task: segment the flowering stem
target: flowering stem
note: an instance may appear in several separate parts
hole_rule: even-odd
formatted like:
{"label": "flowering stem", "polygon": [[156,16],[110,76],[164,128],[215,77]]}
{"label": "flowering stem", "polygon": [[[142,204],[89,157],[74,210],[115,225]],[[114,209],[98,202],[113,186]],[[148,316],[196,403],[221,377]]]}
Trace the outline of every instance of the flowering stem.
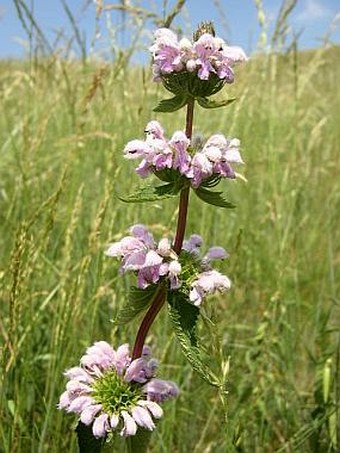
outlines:
{"label": "flowering stem", "polygon": [[[186,225],[188,207],[189,195],[190,188],[186,187],[181,191],[180,198],[179,211],[177,227],[176,235],[174,243],[174,250],[178,255],[182,248]],[[188,102],[187,106],[186,121],[186,127],[185,132],[187,137],[191,140],[192,136],[193,122],[193,118],[194,104],[195,100],[192,97]]]}
{"label": "flowering stem", "polygon": [[160,287],[156,294],[155,298],[143,319],[138,331],[135,342],[132,355],[133,360],[137,358],[141,357],[144,343],[148,332],[154,320],[162,307],[165,300],[165,296],[166,292],[164,287]]}
{"label": "flowering stem", "polygon": [[180,194],[179,214],[178,219],[176,235],[173,249],[178,255],[182,248],[183,241],[185,232],[187,216],[189,193],[190,190],[189,187],[182,190]]}
{"label": "flowering stem", "polygon": [[[135,342],[132,355],[133,360],[139,357],[141,357],[144,343],[149,330],[154,320],[165,302],[166,294],[165,288],[161,286],[156,294],[155,298],[143,319],[138,331]],[[179,254],[182,248],[185,232],[188,208],[189,196],[190,187],[185,187],[180,194],[179,210],[176,234],[173,248],[176,253]],[[187,137],[191,140],[192,134],[193,124],[194,98],[191,98],[188,102],[186,116],[186,127],[185,132]]]}
{"label": "flowering stem", "polygon": [[193,120],[194,104],[195,100],[194,98],[190,98],[188,101],[187,107],[186,118],[186,127],[185,132],[187,137],[191,140],[192,136],[193,124]]}

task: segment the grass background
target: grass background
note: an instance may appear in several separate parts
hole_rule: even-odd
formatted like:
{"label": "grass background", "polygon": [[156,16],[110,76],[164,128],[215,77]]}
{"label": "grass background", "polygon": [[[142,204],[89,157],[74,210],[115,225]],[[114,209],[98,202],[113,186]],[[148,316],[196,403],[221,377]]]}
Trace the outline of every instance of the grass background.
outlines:
{"label": "grass background", "polygon": [[[231,293],[211,299],[205,306],[215,325],[200,325],[201,342],[213,368],[227,377],[228,396],[224,399],[197,376],[186,363],[173,336],[164,309],[150,331],[149,342],[161,363],[160,376],[176,381],[181,389],[181,397],[165,405],[165,415],[152,438],[152,452],[333,452],[339,448],[340,355],[339,248],[340,49],[336,47],[301,53],[293,47],[286,53],[257,56],[237,71],[237,82],[220,96],[237,95],[238,101],[223,110],[209,111],[196,107],[194,129],[205,135],[219,132],[241,138],[247,183],[226,181],[223,187],[238,209],[229,211],[205,205],[191,196],[187,235],[195,232],[204,236],[206,246],[223,245],[231,255],[223,270],[234,282]],[[139,184],[132,163],[122,160],[122,149],[128,140],[142,137],[145,124],[151,119],[160,119],[168,134],[184,127],[184,111],[172,114],[152,114],[152,109],[166,94],[162,87],[152,83],[149,68],[131,68],[120,59],[114,64],[71,61],[54,55],[23,62],[0,62],[0,144],[1,154],[0,177],[0,295],[1,299],[0,452],[76,452],[76,439],[72,429],[75,419],[55,409],[64,386],[63,369],[75,365],[88,345],[101,338],[115,345],[128,341],[133,343],[138,321],[119,329],[110,321],[124,304],[129,281],[118,276],[118,263],[102,254],[108,242],[120,238],[134,222],[149,224],[156,237],[175,234],[177,201],[125,206],[115,195],[128,193]]]}

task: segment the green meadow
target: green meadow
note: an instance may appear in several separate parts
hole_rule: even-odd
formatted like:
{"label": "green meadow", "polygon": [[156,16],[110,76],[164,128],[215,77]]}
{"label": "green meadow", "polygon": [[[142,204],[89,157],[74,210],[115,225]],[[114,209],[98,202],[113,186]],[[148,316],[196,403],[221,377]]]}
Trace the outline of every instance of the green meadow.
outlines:
{"label": "green meadow", "polygon": [[[204,204],[191,193],[187,232],[203,235],[205,247],[221,244],[231,254],[221,269],[233,281],[231,292],[208,300],[203,309],[213,321],[202,322],[198,329],[205,360],[227,383],[221,393],[198,377],[182,355],[164,308],[151,330],[147,341],[161,362],[159,376],[175,381],[182,391],[179,398],[164,404],[165,415],[152,436],[151,451],[193,453],[337,452],[340,445],[339,419],[340,385],[339,222],[340,196],[340,47],[330,47],[302,53],[293,48],[282,54],[257,55],[237,70],[236,84],[221,91],[220,98],[236,96],[238,100],[226,108],[208,111],[195,107],[194,131],[206,136],[218,132],[240,138],[245,166],[237,169],[248,181],[225,181],[220,186],[237,208],[229,211]],[[127,141],[142,137],[146,122],[156,118],[163,124],[169,137],[175,129],[184,129],[185,110],[170,114],[152,113],[154,105],[169,95],[161,86],[151,82],[151,69],[128,66],[122,59],[114,63],[71,61],[55,55],[21,62],[5,61],[0,62],[0,251],[0,356],[0,451],[6,453],[76,452],[75,418],[55,409],[65,385],[64,370],[77,364],[85,349],[96,340],[105,339],[115,347],[124,342],[133,343],[139,319],[122,328],[112,321],[125,302],[129,279],[118,274],[119,262],[104,255],[107,244],[122,237],[133,223],[148,224],[156,237],[175,235],[178,200],[126,205],[117,198],[129,193],[140,184],[132,162],[124,160],[121,153]],[[120,446],[106,451],[125,451]]]}

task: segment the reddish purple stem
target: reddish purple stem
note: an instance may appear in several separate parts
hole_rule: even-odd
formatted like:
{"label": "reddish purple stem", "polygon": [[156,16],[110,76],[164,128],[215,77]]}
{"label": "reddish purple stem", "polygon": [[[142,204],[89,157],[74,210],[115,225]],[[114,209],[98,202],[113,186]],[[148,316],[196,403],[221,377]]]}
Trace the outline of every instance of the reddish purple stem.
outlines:
{"label": "reddish purple stem", "polygon": [[[139,328],[137,334],[133,350],[132,357],[133,360],[137,358],[141,357],[144,344],[146,337],[151,326],[157,315],[165,302],[166,290],[162,287],[160,287],[150,307],[145,315]],[[182,248],[185,233],[190,189],[189,187],[182,189],[180,195],[179,210],[176,234],[174,244],[174,250],[178,255]],[[194,99],[190,99],[187,104],[186,121],[186,126],[185,133],[190,140],[192,136],[193,122]]]}

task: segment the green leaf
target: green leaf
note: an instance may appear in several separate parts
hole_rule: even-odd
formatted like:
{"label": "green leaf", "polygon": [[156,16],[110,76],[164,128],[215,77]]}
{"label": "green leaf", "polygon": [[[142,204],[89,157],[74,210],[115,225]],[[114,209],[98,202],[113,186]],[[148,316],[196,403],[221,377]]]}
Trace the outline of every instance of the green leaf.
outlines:
{"label": "green leaf", "polygon": [[166,75],[162,76],[162,82],[165,88],[170,92],[176,95],[187,95],[189,92],[190,77],[188,77],[188,73],[179,73],[173,73]]}
{"label": "green leaf", "polygon": [[217,101],[209,99],[205,97],[198,97],[197,100],[198,104],[202,107],[206,109],[210,109],[219,108],[226,106],[232,103],[236,100],[236,98],[232,98],[220,101]]}
{"label": "green leaf", "polygon": [[114,321],[115,324],[121,326],[126,324],[148,308],[151,304],[156,294],[158,286],[156,285],[151,285],[145,289],[141,289],[136,287],[132,287],[129,292],[128,296],[128,300],[126,305],[120,309]]}
{"label": "green leaf", "polygon": [[223,192],[216,192],[208,190],[202,187],[198,187],[200,188],[195,189],[195,192],[198,197],[203,201],[211,205],[212,205],[225,208],[235,208],[235,205],[228,201],[222,196]]}
{"label": "green leaf", "polygon": [[188,96],[184,94],[179,94],[177,95],[176,95],[172,98],[163,100],[152,110],[155,112],[174,112],[182,108],[187,104],[188,100]]}
{"label": "green leaf", "polygon": [[209,188],[217,186],[221,180],[221,176],[219,175],[214,174],[202,182],[200,187]]}
{"label": "green leaf", "polygon": [[169,168],[165,168],[165,169],[154,171],[155,176],[161,180],[161,181],[170,183],[175,183],[176,187],[177,187],[178,182],[181,178],[184,182],[184,177],[181,175],[177,169]]}
{"label": "green leaf", "polygon": [[168,299],[170,306],[170,316],[174,324],[174,327],[180,327],[180,333],[185,335],[188,339],[191,346],[197,347],[196,325],[199,317],[199,308],[186,300],[186,296],[179,291],[173,291],[168,293]]}
{"label": "green leaf", "polygon": [[98,439],[93,436],[92,429],[92,425],[88,426],[85,425],[81,422],[79,422],[76,428],[78,439],[79,453],[100,453],[103,443],[103,439]]}
{"label": "green leaf", "polygon": [[168,294],[168,302],[169,314],[175,334],[181,346],[183,353],[192,367],[205,381],[211,385],[219,387],[220,384],[217,378],[207,365],[203,363],[201,356],[196,333],[196,327],[199,316],[199,308],[195,306],[187,301],[187,296],[179,291],[170,291]]}
{"label": "green leaf", "polygon": [[155,176],[157,176],[161,181],[170,183],[169,182],[173,183],[176,180],[177,170],[169,169],[170,168],[165,168],[165,169],[157,171],[154,172]]}
{"label": "green leaf", "polygon": [[126,197],[119,197],[120,200],[127,203],[140,203],[148,201],[156,201],[164,199],[176,197],[180,190],[174,183],[165,184],[165,185],[157,186],[151,186],[149,185],[138,188],[136,192]]}
{"label": "green leaf", "polygon": [[166,89],[177,96],[182,96],[183,95],[194,98],[205,97],[213,95],[220,91],[225,84],[224,80],[219,78],[216,74],[210,74],[209,80],[202,80],[197,77],[197,73],[184,71],[185,72],[167,74],[162,76],[162,83]]}

